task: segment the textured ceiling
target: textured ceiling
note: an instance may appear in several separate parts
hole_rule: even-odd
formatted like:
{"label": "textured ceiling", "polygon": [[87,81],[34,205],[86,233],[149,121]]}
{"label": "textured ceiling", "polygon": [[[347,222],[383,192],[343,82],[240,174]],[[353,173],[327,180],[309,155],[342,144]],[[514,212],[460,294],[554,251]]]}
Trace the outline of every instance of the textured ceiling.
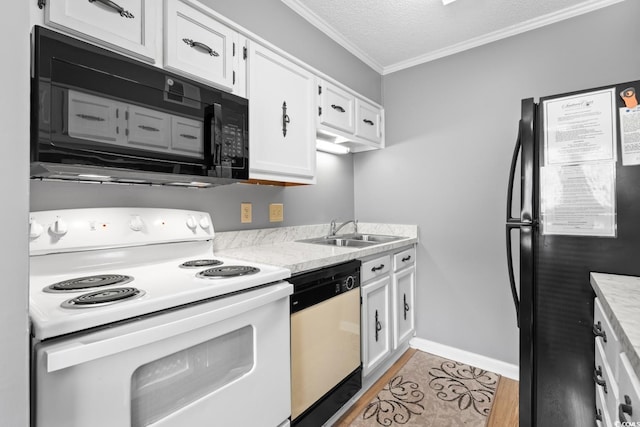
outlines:
{"label": "textured ceiling", "polygon": [[445,6],[441,0],[281,0],[287,5],[377,71],[384,74],[431,60],[578,15],[619,2],[624,0],[457,0]]}

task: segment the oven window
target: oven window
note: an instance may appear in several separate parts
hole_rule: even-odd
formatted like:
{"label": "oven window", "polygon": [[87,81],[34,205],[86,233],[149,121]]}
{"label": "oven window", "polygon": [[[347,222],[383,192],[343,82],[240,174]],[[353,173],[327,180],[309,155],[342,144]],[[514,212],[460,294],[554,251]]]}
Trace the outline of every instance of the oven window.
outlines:
{"label": "oven window", "polygon": [[248,373],[254,366],[254,333],[250,325],[141,366],[133,372],[131,386],[131,427],[146,426],[157,421],[202,397],[212,393]]}

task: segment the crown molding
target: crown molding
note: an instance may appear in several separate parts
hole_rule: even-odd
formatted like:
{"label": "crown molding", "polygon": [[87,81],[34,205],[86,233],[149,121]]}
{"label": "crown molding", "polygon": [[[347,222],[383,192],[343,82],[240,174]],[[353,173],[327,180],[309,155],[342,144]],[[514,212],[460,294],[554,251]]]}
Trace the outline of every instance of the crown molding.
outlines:
{"label": "crown molding", "polygon": [[280,0],[295,12],[306,20],[326,35],[344,48],[353,55],[359,59],[379,74],[383,74],[384,67],[357,46],[349,41],[340,33],[306,6],[298,0]]}
{"label": "crown molding", "polygon": [[382,75],[388,74],[428,62],[486,44],[536,29],[584,14],[590,12],[624,1],[625,0],[593,0],[584,3],[533,19],[475,38],[438,50],[403,61],[387,66],[383,67]]}
{"label": "crown molding", "polygon": [[331,26],[298,0],[280,0],[285,4],[348,51],[381,75],[385,75],[451,55],[516,35],[578,16],[621,2],[626,0],[592,0],[549,14],[539,17],[478,37],[412,58],[407,60],[384,66],[348,40]]}

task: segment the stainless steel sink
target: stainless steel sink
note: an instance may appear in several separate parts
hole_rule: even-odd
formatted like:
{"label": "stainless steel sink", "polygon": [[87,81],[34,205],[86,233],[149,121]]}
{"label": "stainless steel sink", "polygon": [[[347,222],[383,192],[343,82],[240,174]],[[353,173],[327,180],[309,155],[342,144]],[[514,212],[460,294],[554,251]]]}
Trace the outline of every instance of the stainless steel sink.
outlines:
{"label": "stainless steel sink", "polygon": [[366,247],[378,244],[387,243],[402,239],[406,237],[385,235],[365,234],[358,233],[356,234],[350,234],[335,236],[329,236],[300,240],[299,242],[345,247]]}

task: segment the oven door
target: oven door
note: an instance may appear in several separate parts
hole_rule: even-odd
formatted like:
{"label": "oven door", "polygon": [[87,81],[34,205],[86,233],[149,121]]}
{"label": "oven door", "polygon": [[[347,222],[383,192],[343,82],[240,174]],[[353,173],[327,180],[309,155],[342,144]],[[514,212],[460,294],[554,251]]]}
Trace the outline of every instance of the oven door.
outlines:
{"label": "oven door", "polygon": [[98,331],[40,343],[34,347],[33,419],[37,427],[60,426],[72,427],[155,426],[239,425],[254,426],[277,426],[286,421],[290,414],[289,299],[293,287],[284,281],[267,287],[133,321]]}

